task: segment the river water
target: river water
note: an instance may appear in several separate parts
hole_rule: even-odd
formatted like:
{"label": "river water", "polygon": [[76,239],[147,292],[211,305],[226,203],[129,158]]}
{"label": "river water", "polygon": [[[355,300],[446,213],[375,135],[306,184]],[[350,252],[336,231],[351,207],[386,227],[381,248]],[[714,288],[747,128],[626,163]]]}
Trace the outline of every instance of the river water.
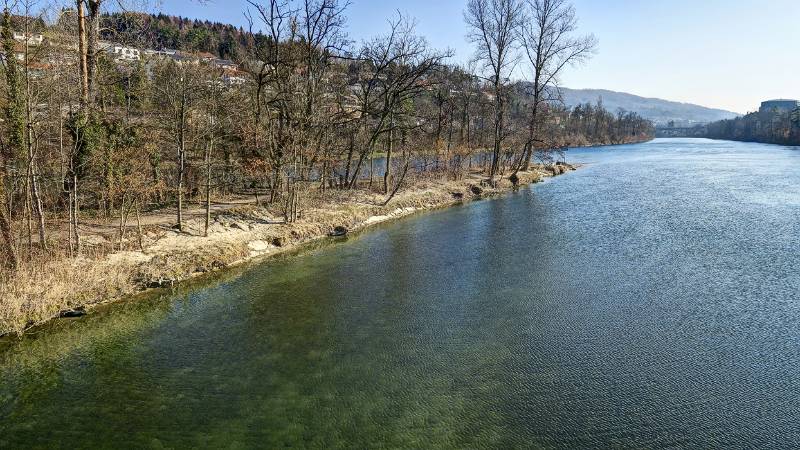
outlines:
{"label": "river water", "polygon": [[583,169],[497,200],[485,201],[401,220],[345,241],[308,250],[300,256],[261,264],[171,293],[112,306],[82,319],[59,321],[0,350],[0,448],[32,447],[201,448],[283,447],[338,448],[725,447],[796,447],[800,445],[800,148],[701,140],[657,140],[646,144],[571,151],[568,160],[587,164]]}

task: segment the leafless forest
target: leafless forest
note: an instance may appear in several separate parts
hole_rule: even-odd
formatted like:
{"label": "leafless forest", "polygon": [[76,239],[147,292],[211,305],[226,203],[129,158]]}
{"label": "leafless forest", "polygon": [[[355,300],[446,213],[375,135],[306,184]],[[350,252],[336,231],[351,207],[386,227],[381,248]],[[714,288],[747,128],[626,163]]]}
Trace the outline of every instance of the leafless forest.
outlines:
{"label": "leafless forest", "polygon": [[[0,145],[0,271],[8,282],[18,270],[47,261],[91,258],[120,249],[141,247],[142,219],[153,211],[171,211],[173,230],[184,233],[184,212],[189,206],[206,208],[206,234],[215,201],[245,197],[289,222],[302,221],[304,209],[336,201],[349,192],[367,191],[381,195],[385,202],[423,178],[456,179],[479,172],[488,186],[503,178],[513,180],[532,163],[553,164],[564,147],[639,141],[650,138],[653,126],[632,112],[604,110],[601,102],[568,109],[558,101],[559,74],[577,67],[598,49],[594,37],[576,35],[577,12],[564,0],[469,0],[463,16],[466,37],[475,47],[474,57],[465,65],[455,65],[450,50],[433,48],[416,32],[414,18],[399,14],[385,19],[385,33],[360,43],[348,38],[347,0],[252,0],[245,14],[251,20],[232,61],[192,48],[149,48],[145,36],[153,16],[142,12],[153,6],[98,0],[79,0],[48,7],[29,0],[5,1],[0,29],[3,49]],[[98,244],[91,236],[96,223],[116,225],[117,235]]]}

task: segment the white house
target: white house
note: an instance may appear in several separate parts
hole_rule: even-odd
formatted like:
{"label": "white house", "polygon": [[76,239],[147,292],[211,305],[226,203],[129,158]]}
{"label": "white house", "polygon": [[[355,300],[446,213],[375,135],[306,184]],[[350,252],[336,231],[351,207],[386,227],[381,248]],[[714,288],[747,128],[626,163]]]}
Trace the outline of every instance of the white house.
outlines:
{"label": "white house", "polygon": [[26,42],[32,46],[37,46],[42,44],[44,40],[44,35],[37,33],[25,33],[17,31],[13,31],[13,37],[15,41],[22,42]]}
{"label": "white house", "polygon": [[141,60],[141,50],[132,47],[128,47],[120,44],[114,44],[106,42],[101,42],[99,46],[103,49],[117,61],[133,62]]}
{"label": "white house", "polygon": [[144,51],[145,55],[150,57],[167,58],[171,58],[180,53],[176,50],[170,49],[164,49],[158,50],[148,49]]}

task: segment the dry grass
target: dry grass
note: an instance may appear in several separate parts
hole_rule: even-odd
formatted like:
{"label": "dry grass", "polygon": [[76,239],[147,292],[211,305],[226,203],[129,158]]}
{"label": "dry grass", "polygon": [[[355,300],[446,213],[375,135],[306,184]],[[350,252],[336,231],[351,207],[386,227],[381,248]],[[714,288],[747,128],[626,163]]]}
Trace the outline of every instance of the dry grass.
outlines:
{"label": "dry grass", "polygon": [[83,258],[75,259],[61,258],[57,260],[24,263],[12,277],[6,276],[0,279],[0,333],[19,331],[27,327],[59,315],[62,310],[73,308],[89,303],[95,303],[104,299],[115,298],[134,292],[133,283],[133,268],[125,264],[110,264],[102,258],[98,260]]}
{"label": "dry grass", "polygon": [[[276,211],[253,205],[243,205],[217,215],[208,237],[199,237],[200,222],[189,222],[189,234],[163,230],[148,232],[145,242],[145,252],[125,251],[73,259],[63,257],[27,263],[14,275],[0,275],[0,334],[21,332],[32,325],[57,317],[65,310],[122,298],[150,287],[168,285],[251,258],[273,255],[326,235],[337,225],[353,231],[387,220],[476,198],[471,188],[480,185],[481,177],[474,176],[456,181],[444,181],[427,178],[409,180],[410,187],[400,192],[387,206],[383,206],[384,195],[367,191],[330,191],[324,194],[316,190],[304,192],[302,218],[297,223],[283,224],[275,216]],[[561,173],[562,168],[546,170],[538,166],[532,171],[520,174],[520,184],[529,184]],[[507,180],[494,187],[481,186],[481,198],[496,195],[513,188]]]}

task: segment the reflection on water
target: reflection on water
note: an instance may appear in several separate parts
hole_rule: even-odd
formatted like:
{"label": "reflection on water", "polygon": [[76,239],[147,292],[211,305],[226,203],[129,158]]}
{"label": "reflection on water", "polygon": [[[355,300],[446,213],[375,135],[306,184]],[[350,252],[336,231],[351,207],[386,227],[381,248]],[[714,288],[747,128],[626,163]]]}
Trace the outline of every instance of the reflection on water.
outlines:
{"label": "reflection on water", "polygon": [[403,220],[343,243],[309,251],[300,257],[259,265],[183,292],[116,305],[80,320],[59,322],[0,351],[0,448],[35,447],[395,447],[418,448],[447,447],[797,447],[800,443],[797,419],[800,408],[800,315],[797,258],[800,235],[800,152],[792,148],[698,140],[659,140],[648,144],[576,151],[569,157],[589,165],[580,171],[508,197]]}

